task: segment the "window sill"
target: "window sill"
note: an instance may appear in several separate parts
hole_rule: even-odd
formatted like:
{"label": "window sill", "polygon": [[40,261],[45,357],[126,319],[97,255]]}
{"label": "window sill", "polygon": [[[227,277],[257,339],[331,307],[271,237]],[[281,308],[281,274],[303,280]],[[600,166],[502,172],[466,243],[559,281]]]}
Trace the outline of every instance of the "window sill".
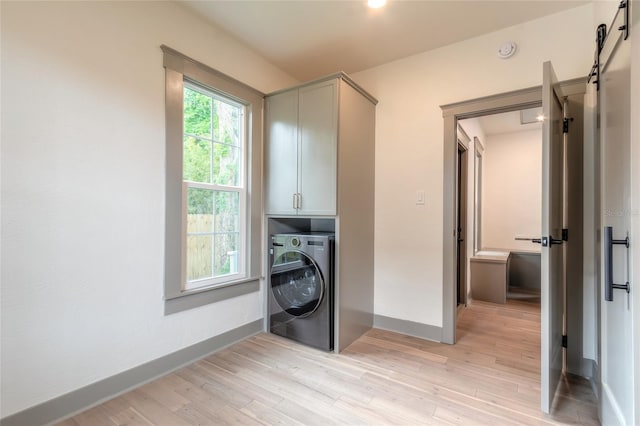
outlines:
{"label": "window sill", "polygon": [[191,289],[184,290],[178,294],[166,296],[164,300],[170,300],[191,295],[193,294],[210,291],[221,288],[254,281],[257,281],[261,278],[257,277],[242,277],[234,280],[224,281],[226,282],[212,284]]}
{"label": "window sill", "polygon": [[258,291],[260,287],[260,277],[251,277],[197,289],[186,291],[179,294],[167,296],[165,298],[165,315],[169,315],[231,298]]}

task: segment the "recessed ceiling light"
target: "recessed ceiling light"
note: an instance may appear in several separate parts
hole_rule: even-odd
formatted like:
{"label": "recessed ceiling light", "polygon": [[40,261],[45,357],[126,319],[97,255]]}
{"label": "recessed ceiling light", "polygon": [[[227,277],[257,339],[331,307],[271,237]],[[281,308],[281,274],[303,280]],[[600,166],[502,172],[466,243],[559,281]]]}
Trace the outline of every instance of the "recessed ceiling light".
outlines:
{"label": "recessed ceiling light", "polygon": [[544,121],[544,117],[542,113],[542,108],[538,107],[531,108],[525,109],[520,111],[520,123],[521,125],[537,123],[541,121]]}
{"label": "recessed ceiling light", "polygon": [[386,3],[386,0],[368,0],[368,6],[371,8],[379,8],[383,7]]}

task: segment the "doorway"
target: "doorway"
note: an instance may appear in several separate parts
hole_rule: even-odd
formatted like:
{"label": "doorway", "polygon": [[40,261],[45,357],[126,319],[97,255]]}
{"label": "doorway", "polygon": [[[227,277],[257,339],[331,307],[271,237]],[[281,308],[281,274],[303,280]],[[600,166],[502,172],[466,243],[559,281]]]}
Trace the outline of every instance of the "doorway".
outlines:
{"label": "doorway", "polygon": [[514,111],[539,106],[542,101],[542,91],[540,87],[535,87],[529,89],[443,106],[444,129],[443,200],[443,313],[442,342],[452,344],[456,342],[457,283],[458,265],[457,199],[458,166],[457,161],[458,121],[467,118],[472,118],[494,113]]}
{"label": "doorway", "polygon": [[[469,217],[469,226],[474,226],[464,236],[459,234],[459,239],[464,239],[468,247],[467,252],[462,255],[458,249],[459,258],[471,258],[465,270],[460,270],[459,279],[468,275],[469,292],[467,299],[490,302],[503,303],[508,299],[517,299],[524,302],[540,303],[541,262],[540,256],[541,248],[539,243],[541,226],[542,174],[542,108],[538,107],[524,110],[491,114],[459,121],[458,128],[465,131],[473,141],[469,146],[469,157],[475,157],[475,163],[458,163],[459,188],[467,183],[465,174],[470,174],[468,199],[459,201],[461,211],[464,207]],[[500,264],[494,253],[504,253],[504,260]],[[503,271],[502,278],[493,276],[498,271]],[[466,212],[459,212],[459,217]]]}

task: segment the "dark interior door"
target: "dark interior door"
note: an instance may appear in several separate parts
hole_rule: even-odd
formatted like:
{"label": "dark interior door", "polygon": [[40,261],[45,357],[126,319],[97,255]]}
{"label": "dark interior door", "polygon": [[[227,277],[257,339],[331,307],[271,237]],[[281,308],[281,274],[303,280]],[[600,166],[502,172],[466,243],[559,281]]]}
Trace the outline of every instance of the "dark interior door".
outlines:
{"label": "dark interior door", "polygon": [[466,297],[467,293],[466,286],[466,266],[467,262],[466,235],[467,209],[467,149],[462,145],[458,143],[458,174],[457,197],[458,212],[457,213],[457,228],[458,232],[457,245],[457,305],[466,304]]}

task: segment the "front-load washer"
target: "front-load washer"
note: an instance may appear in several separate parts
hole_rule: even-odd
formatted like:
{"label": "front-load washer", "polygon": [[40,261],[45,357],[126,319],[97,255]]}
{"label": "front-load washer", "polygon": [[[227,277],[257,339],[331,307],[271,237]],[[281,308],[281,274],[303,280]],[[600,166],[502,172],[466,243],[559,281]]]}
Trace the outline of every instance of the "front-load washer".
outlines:
{"label": "front-load washer", "polygon": [[271,236],[270,250],[269,299],[269,326],[271,333],[285,337],[316,348],[328,351],[333,350],[334,308],[334,233],[307,233],[275,234]]}

